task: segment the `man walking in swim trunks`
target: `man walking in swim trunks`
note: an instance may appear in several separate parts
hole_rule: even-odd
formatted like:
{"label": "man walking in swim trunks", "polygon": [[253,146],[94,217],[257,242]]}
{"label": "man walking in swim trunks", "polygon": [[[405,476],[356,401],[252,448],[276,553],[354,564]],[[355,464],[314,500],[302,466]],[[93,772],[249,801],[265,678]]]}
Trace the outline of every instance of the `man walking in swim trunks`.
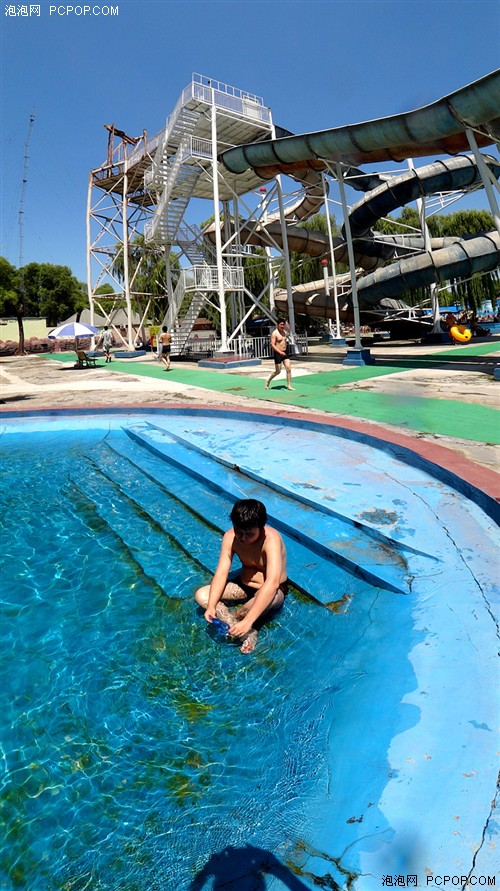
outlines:
{"label": "man walking in swim trunks", "polygon": [[[194,600],[205,610],[204,617],[208,623],[217,617],[230,624],[228,634],[242,640],[241,653],[250,653],[255,647],[258,631],[254,626],[267,612],[281,607],[288,592],[285,545],[278,531],[267,525],[267,512],[262,502],[251,499],[244,499],[235,503],[230,515],[233,527],[224,534],[217,568],[210,585],[197,589]],[[242,565],[241,572],[235,580],[228,579],[234,555],[240,558]],[[228,610],[227,603],[238,605],[235,611]]]}
{"label": "man walking in swim trunks", "polygon": [[288,356],[286,334],[286,321],[280,320],[277,325],[276,329],[271,333],[271,348],[275,364],[275,370],[269,377],[266,382],[265,389],[269,389],[270,382],[281,372],[281,363],[285,368],[287,380],[287,390],[295,390],[291,385],[291,364]]}
{"label": "man walking in swim trunks", "polygon": [[162,361],[166,367],[166,371],[170,371],[170,356],[172,336],[168,331],[167,327],[163,325],[162,332],[158,338],[161,346],[161,350],[160,357]]}
{"label": "man walking in swim trunks", "polygon": [[108,326],[105,326],[103,331],[99,339],[98,344],[98,348],[102,341],[103,350],[105,354],[105,362],[107,363],[112,361],[111,353],[111,349],[113,342],[113,336]]}

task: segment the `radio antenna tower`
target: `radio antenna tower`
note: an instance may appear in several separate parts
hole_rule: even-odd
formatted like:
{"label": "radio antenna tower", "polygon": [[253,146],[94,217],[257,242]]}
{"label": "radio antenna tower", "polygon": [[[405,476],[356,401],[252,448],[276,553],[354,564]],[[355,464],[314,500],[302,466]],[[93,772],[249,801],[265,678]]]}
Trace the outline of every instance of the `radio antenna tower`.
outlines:
{"label": "radio antenna tower", "polygon": [[26,190],[28,180],[29,160],[29,148],[33,126],[35,118],[34,110],[30,115],[28,132],[24,147],[23,170],[23,175],[18,219],[19,231],[19,268],[21,269],[24,264],[24,210]]}
{"label": "radio antenna tower", "polygon": [[28,132],[24,146],[23,173],[18,220],[19,230],[19,268],[20,272],[19,291],[19,301],[17,311],[17,315],[19,338],[18,353],[24,356],[24,328],[23,324],[25,297],[25,286],[23,266],[24,266],[24,210],[26,190],[28,180],[29,160],[29,148],[33,126],[35,118],[34,109],[29,118],[29,123]]}

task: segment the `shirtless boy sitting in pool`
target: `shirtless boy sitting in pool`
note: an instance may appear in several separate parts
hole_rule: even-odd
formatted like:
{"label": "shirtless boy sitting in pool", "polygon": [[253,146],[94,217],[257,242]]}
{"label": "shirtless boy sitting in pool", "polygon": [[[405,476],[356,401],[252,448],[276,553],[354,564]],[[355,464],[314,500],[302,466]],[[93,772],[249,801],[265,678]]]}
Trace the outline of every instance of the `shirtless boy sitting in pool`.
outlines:
{"label": "shirtless boy sitting in pool", "polygon": [[[230,624],[228,635],[242,639],[241,653],[250,653],[255,647],[258,632],[254,627],[255,622],[266,613],[282,606],[288,590],[285,546],[281,536],[275,529],[266,525],[267,517],[266,507],[260,502],[252,499],[236,501],[230,515],[233,527],[224,534],[218,565],[210,585],[198,589],[195,594],[196,602],[205,609],[204,617],[209,623],[215,616]],[[235,581],[228,578],[234,555],[241,559],[242,569]],[[240,604],[234,611],[228,610],[227,603]]]}

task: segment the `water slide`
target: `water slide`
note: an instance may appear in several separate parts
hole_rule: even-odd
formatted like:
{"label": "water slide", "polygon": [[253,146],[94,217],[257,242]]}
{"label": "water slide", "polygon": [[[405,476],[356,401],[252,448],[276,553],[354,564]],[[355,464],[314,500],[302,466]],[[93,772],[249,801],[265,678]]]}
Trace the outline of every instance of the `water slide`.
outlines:
{"label": "water slide", "polygon": [[[483,184],[472,156],[462,155],[456,158],[445,159],[415,170],[410,170],[396,177],[366,177],[362,181],[359,170],[351,168],[347,176],[349,183],[361,190],[368,181],[371,186],[365,197],[351,209],[350,221],[356,264],[366,270],[372,270],[392,259],[424,249],[423,237],[384,236],[378,240],[371,230],[376,221],[398,207],[423,196],[445,191],[477,189]],[[293,224],[318,212],[324,202],[322,187],[318,189],[311,177],[308,181],[301,180],[305,186],[305,196],[287,211],[287,239],[290,250],[316,257],[329,256],[329,240],[326,234],[309,230]],[[263,247],[277,245],[282,246],[281,224],[278,216],[268,218],[265,224],[256,225],[255,221],[248,221],[240,228],[243,242]],[[333,242],[336,262],[348,263],[346,238],[334,237]],[[500,177],[500,162],[489,156],[484,156],[485,162],[496,178]],[[431,250],[442,248],[457,241],[453,239],[432,239]],[[205,237],[215,244],[215,223],[205,230]],[[312,194],[316,186],[316,194]]]}
{"label": "water slide", "polygon": [[[469,239],[433,239],[429,251],[407,257],[423,247],[423,240],[394,237],[377,238],[370,227],[396,208],[426,195],[458,189],[478,189],[482,182],[473,157],[464,155],[439,161],[394,177],[371,177],[357,169],[357,164],[396,161],[439,154],[455,155],[470,149],[466,130],[473,130],[478,147],[483,147],[500,140],[500,74],[499,70],[423,108],[386,118],[309,134],[282,136],[278,139],[243,145],[224,152],[219,160],[231,173],[242,173],[250,167],[265,181],[284,173],[305,185],[305,199],[287,213],[287,234],[289,249],[317,256],[327,255],[329,248],[327,237],[288,222],[306,218],[319,209],[320,196],[318,182],[328,163],[340,162],[349,184],[367,193],[351,210],[350,219],[356,263],[366,274],[357,281],[360,310],[386,303],[406,290],[497,268],[500,260],[499,235],[495,232]],[[332,316],[333,302],[326,298],[322,281],[294,289],[294,301],[297,311],[316,316]],[[246,224],[243,233],[250,243],[265,246],[273,242],[281,244],[280,221],[270,218],[264,226]],[[347,248],[344,238],[334,241],[336,261],[347,262]],[[487,155],[484,160],[495,179],[500,176],[500,163]],[[351,304],[348,290],[343,294],[344,314]],[[277,302],[286,304],[286,294],[277,293]],[[316,189],[313,201],[310,193]]]}

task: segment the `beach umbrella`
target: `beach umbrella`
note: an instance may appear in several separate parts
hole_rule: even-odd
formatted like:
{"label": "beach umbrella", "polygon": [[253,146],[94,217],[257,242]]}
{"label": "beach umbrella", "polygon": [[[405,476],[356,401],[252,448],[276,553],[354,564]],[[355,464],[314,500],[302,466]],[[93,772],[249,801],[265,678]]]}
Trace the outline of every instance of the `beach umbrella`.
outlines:
{"label": "beach umbrella", "polygon": [[48,338],[52,339],[67,338],[67,339],[85,337],[87,338],[95,336],[95,334],[99,333],[99,328],[91,325],[78,322],[74,322],[66,323],[55,328],[48,334]]}

